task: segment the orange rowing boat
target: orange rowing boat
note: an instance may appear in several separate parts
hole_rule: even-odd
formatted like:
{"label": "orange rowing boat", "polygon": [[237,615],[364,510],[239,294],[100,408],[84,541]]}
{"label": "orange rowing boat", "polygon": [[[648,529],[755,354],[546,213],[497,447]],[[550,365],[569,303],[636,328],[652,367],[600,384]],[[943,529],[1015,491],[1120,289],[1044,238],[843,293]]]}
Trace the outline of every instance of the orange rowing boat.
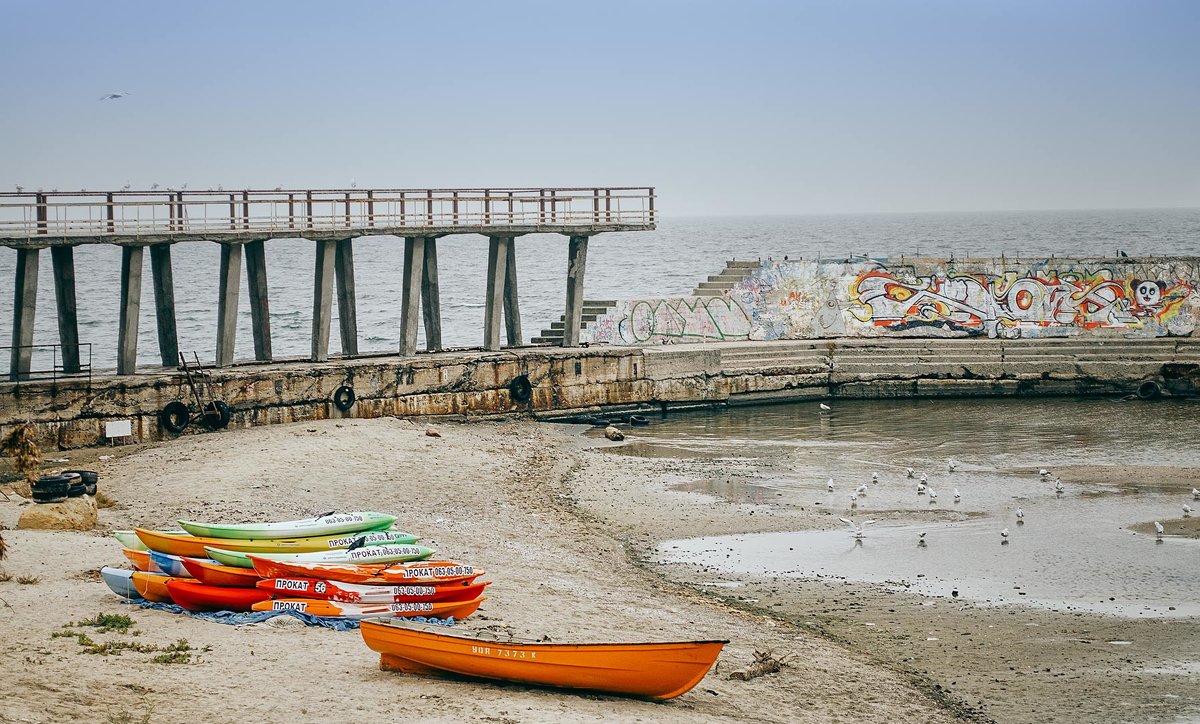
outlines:
{"label": "orange rowing boat", "polygon": [[493,642],[451,634],[410,623],[396,624],[363,620],[361,630],[364,640],[371,649],[380,653],[380,669],[409,673],[432,674],[448,672],[461,675],[554,687],[579,689],[664,700],[685,694],[704,678],[727,641],[691,641],[656,643],[622,643],[566,644],[534,642]]}

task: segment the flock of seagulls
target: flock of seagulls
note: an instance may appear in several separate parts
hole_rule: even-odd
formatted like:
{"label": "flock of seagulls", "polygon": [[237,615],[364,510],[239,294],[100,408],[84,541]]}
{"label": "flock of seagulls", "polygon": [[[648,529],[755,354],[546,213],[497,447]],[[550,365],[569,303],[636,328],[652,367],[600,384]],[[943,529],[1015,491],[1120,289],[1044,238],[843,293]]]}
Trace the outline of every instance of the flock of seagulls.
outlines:
{"label": "flock of seagulls", "polygon": [[[920,473],[916,489],[917,495],[927,495],[930,505],[935,505],[938,497],[937,492],[929,487],[929,479],[927,473]],[[1039,479],[1045,482],[1053,482],[1055,495],[1061,498],[1066,492],[1062,481],[1045,468],[1040,468],[1038,472]],[[849,526],[855,540],[861,541],[864,536],[864,527],[876,521],[870,520],[859,525],[846,518],[839,519]],[[867,495],[870,487],[866,484],[860,484],[849,497],[849,506],[852,510],[858,508],[858,499]],[[1021,507],[1017,507],[1015,514],[1015,524],[1022,527],[1025,523],[1025,513]],[[1157,542],[1161,542],[1166,529],[1159,521],[1154,521]],[[1010,531],[1006,526],[1000,533],[1002,546],[1010,543]],[[1185,503],[1182,507],[1183,518],[1188,518],[1195,512],[1192,506]],[[927,547],[926,531],[920,531],[918,538],[918,546]],[[951,458],[947,463],[948,472],[955,472],[959,463]],[[918,478],[916,472],[912,467],[906,467],[905,474],[908,479]],[[953,499],[955,503],[961,503],[962,495],[958,488],[953,488]],[[833,493],[835,489],[833,478],[828,478],[826,485],[827,491]],[[1191,492],[1193,501],[1200,501],[1200,489],[1192,488]],[[871,474],[871,483],[876,484],[880,481],[879,473],[875,472]],[[823,410],[828,407],[822,404]]]}

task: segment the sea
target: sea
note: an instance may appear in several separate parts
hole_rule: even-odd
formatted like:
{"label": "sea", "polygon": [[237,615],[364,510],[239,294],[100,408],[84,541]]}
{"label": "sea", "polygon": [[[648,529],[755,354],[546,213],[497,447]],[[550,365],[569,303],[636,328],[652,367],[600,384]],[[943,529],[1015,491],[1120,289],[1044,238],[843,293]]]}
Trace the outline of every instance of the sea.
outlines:
{"label": "sea", "polygon": [[[598,299],[685,295],[709,275],[717,274],[728,260],[768,258],[843,258],[854,255],[886,259],[904,255],[985,256],[1115,255],[1119,250],[1131,255],[1200,255],[1200,209],[1175,209],[1082,211],[1039,211],[778,216],[661,217],[656,232],[598,234],[589,244],[584,297]],[[278,238],[266,244],[273,351],[277,358],[304,357],[310,350],[315,249],[311,241]],[[392,237],[370,237],[354,242],[360,352],[385,352],[398,349],[403,240]],[[487,246],[483,236],[450,236],[438,241],[443,338],[445,347],[482,346]],[[188,242],[172,248],[180,351],[206,362],[215,358],[219,249],[216,243]],[[80,341],[89,345],[94,370],[114,369],[118,322],[120,249],[106,245],[78,246],[75,256]],[[516,240],[523,337],[528,340],[564,313],[567,239],[559,235],[529,235]],[[53,344],[58,341],[50,257],[42,254],[34,343]],[[149,255],[144,261],[138,364],[159,365]],[[11,344],[15,251],[0,248],[0,346]],[[243,270],[236,357],[253,358],[250,312]],[[48,350],[38,350],[34,369],[53,364]],[[330,343],[332,353],[340,352],[335,320]],[[0,363],[8,366],[7,350],[0,350]]]}

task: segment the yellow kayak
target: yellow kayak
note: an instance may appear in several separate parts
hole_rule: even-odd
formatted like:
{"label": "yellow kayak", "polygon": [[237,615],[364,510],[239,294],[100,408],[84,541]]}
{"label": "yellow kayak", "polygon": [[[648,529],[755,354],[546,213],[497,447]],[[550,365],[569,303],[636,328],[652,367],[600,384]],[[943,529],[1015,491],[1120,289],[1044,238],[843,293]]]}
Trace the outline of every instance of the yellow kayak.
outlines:
{"label": "yellow kayak", "polygon": [[366,539],[366,545],[390,544],[412,544],[418,540],[417,536],[397,531],[381,531],[366,533],[283,539],[241,540],[194,536],[186,534],[175,534],[136,528],[136,535],[148,549],[168,554],[199,558],[207,558],[206,546],[248,553],[303,553],[343,549],[362,537]]}

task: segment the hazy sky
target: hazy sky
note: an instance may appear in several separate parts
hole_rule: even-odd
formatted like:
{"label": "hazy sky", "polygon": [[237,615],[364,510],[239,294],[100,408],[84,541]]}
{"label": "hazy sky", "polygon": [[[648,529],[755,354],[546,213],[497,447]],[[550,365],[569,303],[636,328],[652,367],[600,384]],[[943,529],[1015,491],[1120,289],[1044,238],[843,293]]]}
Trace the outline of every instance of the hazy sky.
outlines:
{"label": "hazy sky", "polygon": [[[188,184],[192,187],[369,186],[656,185],[666,214],[708,214],[1200,206],[1200,1],[864,2],[413,2],[0,2],[0,187],[91,188]],[[129,91],[127,99],[100,102],[101,94]]]}

